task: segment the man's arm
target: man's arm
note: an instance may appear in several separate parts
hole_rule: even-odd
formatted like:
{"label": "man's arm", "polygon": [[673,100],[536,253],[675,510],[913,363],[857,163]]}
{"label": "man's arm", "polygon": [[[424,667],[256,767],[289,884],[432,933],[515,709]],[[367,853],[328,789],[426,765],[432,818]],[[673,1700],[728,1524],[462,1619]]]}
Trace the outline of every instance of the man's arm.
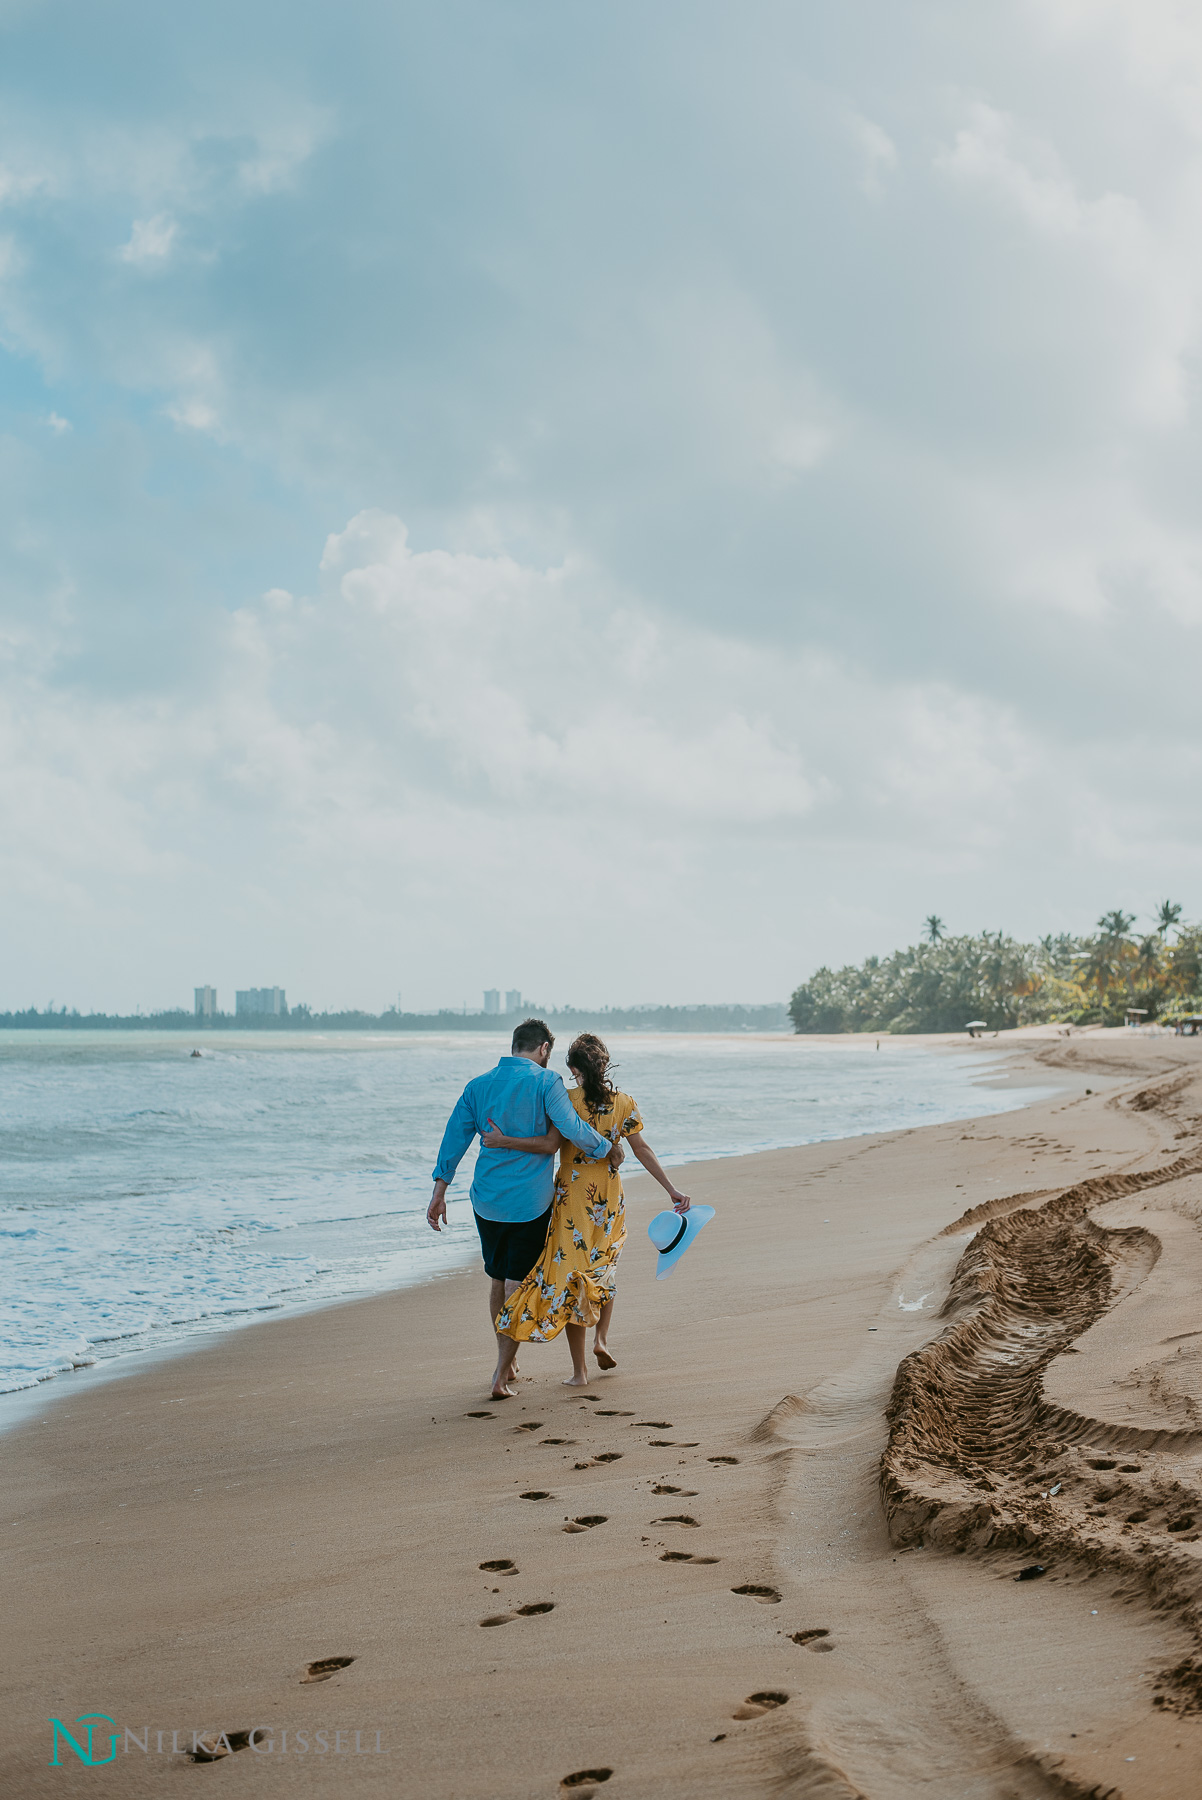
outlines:
{"label": "man's arm", "polygon": [[518,1137],[504,1135],[490,1117],[487,1122],[490,1129],[481,1133],[481,1144],[483,1148],[512,1150],[528,1154],[556,1155],[563,1146],[563,1138],[553,1125],[542,1136]]}
{"label": "man's arm", "polygon": [[457,1103],[446,1125],[433,1175],[434,1187],[432,1199],[427,1211],[427,1221],[435,1231],[441,1231],[441,1222],[446,1222],[446,1192],[476,1132],[475,1122],[464,1092]]}
{"label": "man's arm", "polygon": [[587,1154],[590,1161],[609,1157],[613,1148],[610,1141],[581,1118],[571,1103],[560,1077],[555,1073],[547,1083],[544,1096],[544,1103],[547,1114],[562,1135]]}

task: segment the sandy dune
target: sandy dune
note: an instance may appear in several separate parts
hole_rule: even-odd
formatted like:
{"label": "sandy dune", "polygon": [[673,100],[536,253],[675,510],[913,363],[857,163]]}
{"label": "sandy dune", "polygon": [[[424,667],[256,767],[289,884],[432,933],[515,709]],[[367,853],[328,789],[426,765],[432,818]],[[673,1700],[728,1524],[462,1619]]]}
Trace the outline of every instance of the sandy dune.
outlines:
{"label": "sandy dune", "polygon": [[[54,1394],[43,1415],[4,1441],[6,1728],[0,1748],[0,1788],[16,1796],[207,1791],[482,1800],[598,1794],[620,1800],[857,1795],[884,1800],[1036,1800],[1057,1795],[1177,1800],[1202,1792],[1202,1044],[1112,1034],[1005,1039],[1013,1081],[1047,1080],[1054,1097],[1006,1116],[696,1166],[687,1186],[719,1214],[670,1281],[657,1285],[641,1229],[659,1190],[631,1181],[632,1230],[613,1341],[621,1364],[582,1395],[562,1389],[566,1350],[525,1347],[521,1396],[500,1406],[482,1400],[489,1361],[483,1277],[465,1272],[410,1291],[262,1325],[104,1385]],[[93,1710],[130,1729],[111,1767],[50,1766],[52,1714],[68,1724]],[[171,1751],[198,1737],[223,1753],[207,1764]]]}

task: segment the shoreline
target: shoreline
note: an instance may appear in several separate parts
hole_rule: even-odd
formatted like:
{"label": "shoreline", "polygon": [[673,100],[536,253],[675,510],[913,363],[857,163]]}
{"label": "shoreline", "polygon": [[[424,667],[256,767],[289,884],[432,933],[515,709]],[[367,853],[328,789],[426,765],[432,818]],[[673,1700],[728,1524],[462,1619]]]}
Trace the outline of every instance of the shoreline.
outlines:
{"label": "shoreline", "polygon": [[[360,1265],[348,1281],[333,1264],[316,1270],[294,1286],[266,1290],[257,1304],[219,1306],[205,1316],[159,1321],[123,1335],[81,1341],[73,1368],[69,1350],[53,1373],[0,1390],[0,1432],[48,1402],[61,1381],[76,1387],[75,1376],[106,1379],[131,1358],[147,1359],[204,1344],[214,1336],[374,1293],[395,1292],[434,1278],[476,1256],[476,1243],[464,1180],[451,1204],[452,1237],[441,1242],[430,1239],[420,1226],[430,1183],[422,1176],[420,1205],[412,1199],[413,1176],[397,1171],[395,1203],[378,1214],[390,1227],[405,1221],[417,1237],[404,1251],[378,1249],[373,1268]],[[999,1093],[1024,1085],[1007,1073],[1013,1043],[972,1044],[958,1033],[885,1040],[888,1058],[919,1052],[955,1060],[965,1092]],[[899,1129],[899,1122],[888,1116],[900,1097],[885,1093],[879,1117],[860,1131],[846,1131],[846,1118],[803,1136],[806,1106],[795,1107],[793,1130],[777,1130],[750,1144],[714,1142],[701,1150],[675,1151],[659,1143],[663,1166],[674,1168],[819,1142],[847,1141],[878,1129]],[[838,1050],[860,1055],[876,1041],[870,1033],[819,1037],[733,1035],[723,1040],[702,1032],[689,1041],[744,1050],[771,1042],[802,1059]],[[256,1231],[253,1250],[294,1255],[338,1222],[317,1220],[293,1224],[282,1233]],[[269,1035],[249,1049],[276,1053],[329,1051],[331,1043],[303,1038],[292,1044]],[[974,1116],[971,1106],[961,1113],[964,1097],[940,1096],[948,1118]],[[354,1214],[348,1228],[361,1234],[373,1227],[372,1215]],[[671,1052],[687,1034],[670,1033],[653,1040]],[[346,1048],[361,1052],[382,1048],[351,1034]],[[138,1054],[154,1051],[141,1034],[132,1034]],[[105,1051],[115,1048],[111,1034],[97,1033]],[[1011,1105],[1039,1095],[1028,1087]],[[329,1247],[309,1250],[309,1255],[330,1256]],[[386,1043],[386,1050],[411,1049],[412,1045]],[[639,1048],[654,1046],[652,1038],[641,1038]],[[493,1048],[499,1040],[495,1035],[484,1040]]]}
{"label": "shoreline", "polygon": [[[1092,1326],[1075,1316],[1071,1389],[1056,1404],[1117,1432],[1149,1428],[1106,1418],[1112,1385],[1153,1353],[1136,1315],[1152,1301],[1159,1336],[1197,1292],[1166,1280],[1199,1233],[1202,1175],[1159,1179],[1199,1143],[1202,1063],[1188,1042],[1114,1037],[1014,1045],[1007,1080],[1027,1064],[1057,1084],[1055,1094],[1020,1110],[689,1165],[689,1190],[720,1213],[668,1283],[655,1283],[641,1237],[659,1191],[644,1177],[628,1182],[630,1228],[614,1334],[620,1366],[581,1394],[562,1388],[564,1346],[526,1347],[520,1396],[490,1407],[483,1277],[470,1268],[409,1288],[277,1315],[83,1389],[6,1436],[11,1725],[0,1759],[13,1793],[145,1795],[181,1778],[170,1731],[274,1727],[273,1751],[235,1750],[218,1779],[281,1793],[421,1795],[436,1800],[526,1800],[587,1769],[613,1771],[595,1792],[685,1800],[778,1794],[991,1800],[1114,1789],[1133,1800],[1190,1792],[1202,1772],[1202,1728],[1171,1685],[1154,1708],[1153,1677],[1199,1653],[1188,1593],[1168,1609],[1128,1571],[1123,1600],[1095,1575],[1147,1538],[1146,1562],[1182,1583],[1200,1552],[1159,1515],[1124,1536],[1122,1522],[1016,1512],[1009,1466],[993,1472],[991,1500],[1050,1543],[1048,1580],[1015,1587],[1016,1545],[939,1542],[964,1513],[960,1495],[934,1493],[918,1448],[908,1496],[936,1506],[922,1549],[887,1532],[876,1481],[891,1435],[883,1413],[900,1363],[947,1335],[939,1310],[973,1233],[963,1215],[982,1208],[1003,1226],[1091,1180],[1090,1230],[1120,1244],[1123,1290]],[[91,1708],[151,1735],[105,1768],[49,1767],[48,1715],[70,1722]],[[1165,1417],[1170,1449],[1141,1451],[1145,1474],[1108,1479],[1190,1486],[1202,1459],[1180,1436],[1190,1400],[1183,1388]],[[1142,1249],[1170,1199],[1179,1208],[1162,1257]],[[328,1729],[330,1752],[296,1757],[296,1732]],[[383,1748],[335,1763],[334,1731],[353,1741]],[[325,1682],[303,1681],[309,1663],[352,1657]],[[1100,1389],[1091,1374],[1091,1333],[1107,1332]]]}

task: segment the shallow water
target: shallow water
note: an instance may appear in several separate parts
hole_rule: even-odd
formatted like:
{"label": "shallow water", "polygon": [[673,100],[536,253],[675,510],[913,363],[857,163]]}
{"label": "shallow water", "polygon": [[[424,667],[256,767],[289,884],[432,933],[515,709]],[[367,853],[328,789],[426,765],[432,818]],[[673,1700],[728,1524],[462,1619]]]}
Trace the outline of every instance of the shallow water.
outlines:
{"label": "shallow water", "polygon": [[[431,1170],[446,1117],[464,1083],[509,1048],[497,1035],[152,1034],[0,1032],[0,1249],[6,1273],[0,1315],[0,1392],[26,1388],[59,1372],[278,1308],[404,1284],[460,1262],[477,1246],[467,1198],[472,1152],[453,1189],[450,1230],[439,1239],[424,1224]],[[879,1049],[782,1038],[629,1034],[614,1040],[619,1082],[641,1103],[648,1139],[666,1165],[997,1112],[1025,1104],[1037,1091],[982,1087],[989,1068],[980,1052],[949,1056],[886,1038]]]}

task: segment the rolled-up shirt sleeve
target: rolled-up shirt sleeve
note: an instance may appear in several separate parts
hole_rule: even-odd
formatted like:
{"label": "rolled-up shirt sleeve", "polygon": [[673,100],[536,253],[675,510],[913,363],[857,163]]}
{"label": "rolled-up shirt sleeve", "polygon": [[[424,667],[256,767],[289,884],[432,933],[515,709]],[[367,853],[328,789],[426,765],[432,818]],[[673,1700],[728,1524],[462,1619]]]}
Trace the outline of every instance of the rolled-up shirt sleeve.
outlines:
{"label": "rolled-up shirt sleeve", "polygon": [[446,1125],[433,1174],[434,1181],[452,1182],[459,1164],[476,1134],[476,1123],[465,1092],[458,1101]]}
{"label": "rolled-up shirt sleeve", "polygon": [[576,1111],[560,1078],[556,1076],[553,1082],[548,1083],[544,1099],[547,1115],[563,1136],[567,1138],[591,1160],[598,1160],[609,1155],[612,1148],[611,1141],[585,1122]]}

